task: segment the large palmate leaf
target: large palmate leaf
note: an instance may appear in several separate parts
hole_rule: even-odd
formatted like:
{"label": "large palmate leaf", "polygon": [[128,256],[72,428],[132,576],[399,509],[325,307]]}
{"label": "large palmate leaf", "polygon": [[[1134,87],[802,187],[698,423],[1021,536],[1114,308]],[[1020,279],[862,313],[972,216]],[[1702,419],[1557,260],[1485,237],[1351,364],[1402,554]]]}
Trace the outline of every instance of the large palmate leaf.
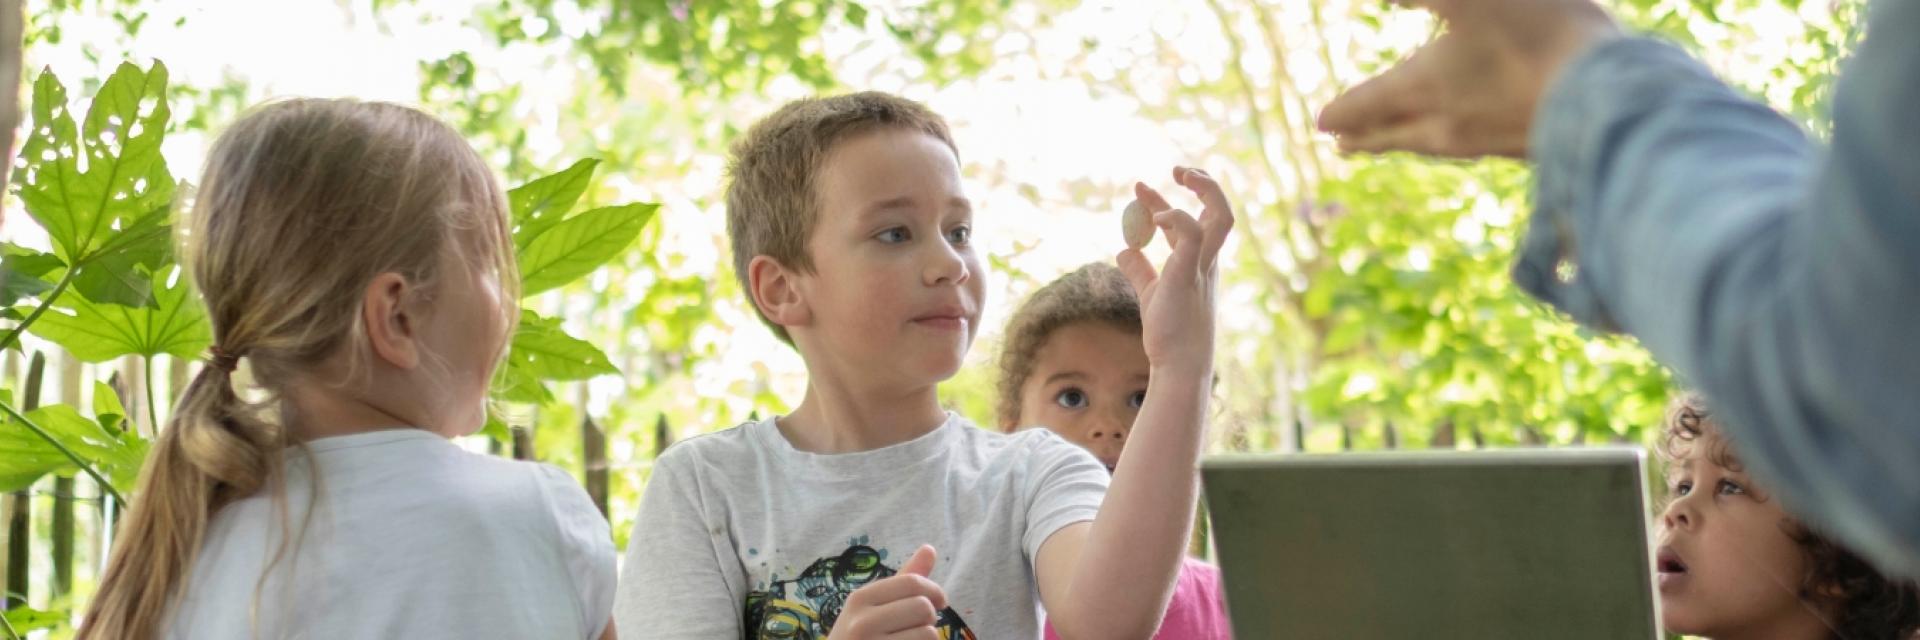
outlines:
{"label": "large palmate leaf", "polygon": [[56,256],[9,244],[0,247],[0,306],[11,306],[23,297],[40,295],[56,286],[49,279],[50,275],[64,269],[64,264]]}
{"label": "large palmate leaf", "polygon": [[169,118],[166,68],[157,62],[150,71],[123,63],[95,95],[81,128],[67,109],[66,89],[50,71],[43,72],[34,84],[32,128],[23,147],[19,194],[29,214],[45,229],[60,260],[71,269],[74,288],[93,302],[141,306],[154,305],[148,274],[166,262],[170,248],[169,214],[175,185],[159,150]]}
{"label": "large palmate leaf", "polygon": [[184,358],[198,357],[211,343],[211,332],[203,305],[193,293],[181,268],[175,266],[156,279],[153,306],[136,308],[107,304],[95,304],[78,297],[65,298],[68,309],[51,309],[30,328],[33,333],[58,344],[84,361],[101,362],[129,354],[149,357],[165,353]]}
{"label": "large palmate leaf", "polygon": [[67,107],[66,90],[48,69],[35,82],[32,104],[32,128],[21,153],[20,196],[29,214],[47,231],[57,254],[70,266],[122,247],[128,233],[148,240],[164,224],[175,186],[159,150],[169,117],[166,68],[157,61],[149,71],[124,63],[104,83],[89,108],[82,128],[77,126]]}
{"label": "large palmate leaf", "polygon": [[[107,477],[117,491],[125,495],[133,490],[149,444],[132,431],[113,432],[86,418],[70,405],[54,404],[26,412],[27,418]],[[24,488],[49,473],[70,474],[79,470],[73,461],[42,437],[10,417],[0,416],[0,491],[14,491]]]}

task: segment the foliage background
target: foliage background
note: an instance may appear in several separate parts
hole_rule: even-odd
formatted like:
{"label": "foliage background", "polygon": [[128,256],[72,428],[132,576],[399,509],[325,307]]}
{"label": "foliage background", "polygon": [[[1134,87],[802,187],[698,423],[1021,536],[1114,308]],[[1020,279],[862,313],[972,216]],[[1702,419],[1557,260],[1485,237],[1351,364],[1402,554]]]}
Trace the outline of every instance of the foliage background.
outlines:
{"label": "foliage background", "polygon": [[[659,203],[633,243],[590,274],[525,301],[553,327],[601,348],[607,363],[508,406],[503,427],[466,445],[536,457],[599,480],[618,543],[624,547],[652,456],[671,441],[787,410],[805,388],[800,359],[757,324],[728,272],[719,194],[727,140],[782,101],[814,93],[878,88],[926,101],[953,121],[969,190],[982,214],[975,234],[991,266],[986,326],[968,369],[942,388],[951,406],[988,424],[997,328],[1020,297],[1055,276],[1120,248],[1116,215],[1135,179],[1167,187],[1169,165],[1195,163],[1223,178],[1244,216],[1230,249],[1213,451],[1278,451],[1647,442],[1674,381],[1629,340],[1591,335],[1517,293],[1505,274],[1527,215],[1528,172],[1519,164],[1340,158],[1310,124],[1320,104],[1430,36],[1426,16],[1360,0],[1086,0],[775,0],[741,3],[682,0],[283,0],[47,0],[27,7],[26,78],[56,73],[77,117],[122,61],[168,69],[170,117],[159,152],[172,179],[195,182],[207,141],[246,106],[279,95],[354,96],[414,103],[458,125],[514,185],[597,159],[575,211],[632,203]],[[1857,38],[1864,0],[1624,0],[1611,4],[1628,24],[1682,42],[1738,85],[1820,130],[1836,64]],[[10,525],[8,573],[24,577],[30,608],[8,614],[59,638],[91,587],[104,547],[100,484],[83,473],[76,480],[40,479],[8,502]],[[44,395],[74,407],[54,419],[77,429],[102,416],[131,416],[132,433],[150,435],[199,348],[92,363],[31,331],[0,367],[10,404],[19,408],[33,352],[49,357]],[[51,237],[22,212],[18,168],[0,232],[13,246],[50,252]],[[24,291],[0,326],[16,326],[45,292]],[[70,504],[66,547],[56,537],[59,504]],[[0,442],[20,435],[16,423],[0,423]],[[60,583],[61,554],[77,567]]]}

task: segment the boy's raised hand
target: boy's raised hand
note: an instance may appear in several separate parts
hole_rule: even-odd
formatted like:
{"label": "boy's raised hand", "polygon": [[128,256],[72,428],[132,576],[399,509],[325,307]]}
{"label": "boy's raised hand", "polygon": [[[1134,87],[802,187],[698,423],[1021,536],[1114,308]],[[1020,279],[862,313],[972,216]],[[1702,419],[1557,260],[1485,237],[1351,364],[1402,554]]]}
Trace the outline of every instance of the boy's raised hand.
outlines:
{"label": "boy's raised hand", "polygon": [[1118,253],[1117,264],[1138,293],[1142,315],[1143,343],[1151,367],[1180,367],[1195,371],[1211,370],[1214,333],[1215,293],[1218,282],[1218,255],[1235,221],[1232,208],[1219,184],[1202,170],[1177,166],[1173,171],[1175,182],[1197,194],[1204,207],[1198,219],[1172,206],[1156,190],[1137,182],[1136,199],[1152,213],[1152,222],[1162,230],[1173,252],[1158,272],[1140,250],[1131,248]]}
{"label": "boy's raised hand", "polygon": [[938,640],[937,623],[940,611],[948,605],[942,588],[928,578],[936,559],[935,549],[923,544],[896,574],[851,592],[829,636],[830,640],[856,640],[875,639],[898,640]]}

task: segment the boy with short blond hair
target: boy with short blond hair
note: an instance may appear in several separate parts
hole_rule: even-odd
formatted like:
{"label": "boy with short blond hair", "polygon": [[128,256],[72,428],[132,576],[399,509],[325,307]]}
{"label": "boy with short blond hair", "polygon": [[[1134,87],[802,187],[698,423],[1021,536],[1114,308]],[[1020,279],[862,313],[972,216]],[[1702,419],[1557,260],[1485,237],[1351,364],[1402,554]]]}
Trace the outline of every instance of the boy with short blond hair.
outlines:
{"label": "boy with short blond hair", "polygon": [[1119,254],[1119,265],[1140,293],[1146,347],[1154,381],[1110,485],[1106,468],[1083,450],[1040,428],[1008,435],[980,429],[941,407],[935,386],[958,372],[979,325],[984,273],[971,241],[972,210],[962,188],[956,148],[942,118],[917,103],[878,92],[792,102],[756,125],[734,147],[727,198],[736,272],[761,318],[804,357],[810,378],[806,396],[793,413],[686,440],[658,459],[640,509],[615,610],[626,638],[1039,638],[1039,606],[1066,637],[1148,637],[1157,627],[1180,565],[1197,493],[1193,480],[1201,445],[1212,369],[1216,257],[1233,223],[1232,212],[1216,182],[1198,170],[1177,168],[1174,177],[1207,205],[1199,219],[1175,209],[1145,184],[1135,189],[1174,249],[1161,274],[1133,248]]}

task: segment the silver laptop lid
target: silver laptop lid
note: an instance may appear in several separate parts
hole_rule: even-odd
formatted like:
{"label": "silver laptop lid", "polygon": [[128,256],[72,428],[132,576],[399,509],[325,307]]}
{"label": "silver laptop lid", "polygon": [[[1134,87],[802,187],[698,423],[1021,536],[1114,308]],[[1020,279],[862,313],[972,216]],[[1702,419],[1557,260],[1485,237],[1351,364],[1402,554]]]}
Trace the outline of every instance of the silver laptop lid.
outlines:
{"label": "silver laptop lid", "polygon": [[1394,452],[1323,455],[1209,457],[1203,464],[1203,480],[1236,636],[1243,639],[1330,638],[1659,638],[1648,537],[1644,451],[1625,448]]}

